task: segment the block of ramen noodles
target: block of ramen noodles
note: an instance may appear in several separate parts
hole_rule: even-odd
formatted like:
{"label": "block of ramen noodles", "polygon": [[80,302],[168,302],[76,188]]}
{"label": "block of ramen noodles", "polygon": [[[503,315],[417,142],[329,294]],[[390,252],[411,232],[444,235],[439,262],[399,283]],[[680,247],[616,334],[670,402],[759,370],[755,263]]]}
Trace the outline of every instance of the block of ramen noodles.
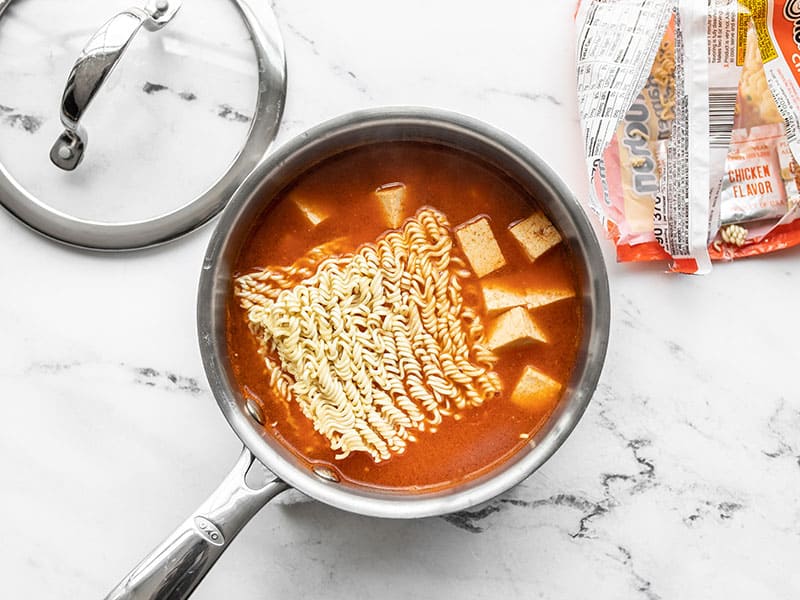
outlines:
{"label": "block of ramen noodles", "polygon": [[494,319],[488,330],[487,339],[487,347],[493,351],[504,348],[510,348],[531,343],[538,341],[546,343],[548,339],[533,319],[525,307],[518,306],[503,313]]}
{"label": "block of ramen noodles", "polygon": [[456,228],[455,234],[461,248],[475,273],[479,278],[487,275],[505,266],[506,262],[505,258],[492,231],[488,218],[482,217],[476,220],[465,223]]}
{"label": "block of ramen noodles", "polygon": [[546,409],[561,392],[562,385],[557,381],[542,373],[532,366],[526,366],[518,382],[511,395],[512,402],[523,408],[535,410],[539,408]]}
{"label": "block of ramen noodles", "polygon": [[486,346],[480,315],[461,295],[462,280],[472,277],[463,258],[453,252],[455,244],[447,217],[432,208],[424,208],[404,223],[402,229],[388,231],[373,243],[363,244],[355,254],[329,255],[318,246],[290,266],[272,266],[237,277],[235,291],[247,313],[248,328],[257,338],[272,391],[286,403],[296,403],[318,432],[326,437],[338,460],[355,452],[367,452],[376,463],[403,453],[416,432],[440,424],[444,418],[494,398],[502,388],[498,375],[492,370],[497,358]]}
{"label": "block of ramen noodles", "polygon": [[396,182],[383,185],[376,190],[375,195],[380,204],[381,211],[385,224],[391,228],[399,228],[407,214],[407,193],[406,186],[402,183]]}
{"label": "block of ramen noodles", "polygon": [[330,213],[326,208],[313,200],[313,199],[295,195],[291,198],[294,203],[303,214],[311,225],[315,227],[330,217]]}
{"label": "block of ramen noodles", "polygon": [[482,293],[485,307],[489,315],[493,316],[517,306],[525,306],[530,309],[538,308],[562,300],[575,297],[575,291],[567,288],[559,289],[519,289],[504,281],[487,281],[482,286]]}
{"label": "block of ramen noodles", "polygon": [[535,211],[529,217],[510,226],[509,231],[521,246],[529,260],[532,262],[557,244],[561,242],[561,237],[559,233],[542,211]]}

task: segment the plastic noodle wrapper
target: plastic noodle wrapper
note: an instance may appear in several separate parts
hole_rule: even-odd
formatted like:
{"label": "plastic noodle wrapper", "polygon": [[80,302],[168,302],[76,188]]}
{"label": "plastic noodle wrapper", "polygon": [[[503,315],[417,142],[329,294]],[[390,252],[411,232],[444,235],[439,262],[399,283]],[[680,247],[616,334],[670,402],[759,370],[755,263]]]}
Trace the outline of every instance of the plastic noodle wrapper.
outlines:
{"label": "plastic noodle wrapper", "polygon": [[590,204],[616,246],[619,261],[669,261],[672,271],[699,274],[710,272],[712,261],[762,254],[800,244],[800,0],[647,0],[580,0],[577,11],[577,87],[590,187]]}

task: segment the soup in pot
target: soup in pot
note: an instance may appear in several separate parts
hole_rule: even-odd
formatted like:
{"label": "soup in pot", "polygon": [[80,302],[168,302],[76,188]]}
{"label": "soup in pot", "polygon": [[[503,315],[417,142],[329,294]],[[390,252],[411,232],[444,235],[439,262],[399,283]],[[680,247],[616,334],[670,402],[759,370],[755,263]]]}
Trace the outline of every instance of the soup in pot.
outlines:
{"label": "soup in pot", "polygon": [[581,306],[574,258],[544,210],[506,175],[468,153],[432,144],[397,142],[365,146],[336,155],[301,175],[259,214],[238,253],[227,308],[227,341],[232,370],[241,394],[261,405],[268,431],[310,467],[324,464],[349,483],[399,491],[442,488],[476,477],[505,460],[526,445],[555,409],[570,379],[581,339]]}

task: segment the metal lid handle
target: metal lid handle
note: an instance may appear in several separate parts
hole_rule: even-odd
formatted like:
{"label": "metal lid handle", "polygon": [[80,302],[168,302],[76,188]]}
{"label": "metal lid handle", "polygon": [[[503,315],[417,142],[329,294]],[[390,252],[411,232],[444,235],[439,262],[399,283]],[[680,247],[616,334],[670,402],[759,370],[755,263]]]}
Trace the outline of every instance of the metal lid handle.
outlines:
{"label": "metal lid handle", "polygon": [[134,37],[142,27],[151,32],[158,31],[171,21],[181,7],[181,0],[150,0],[144,9],[135,7],[119,13],[107,22],[91,37],[72,69],[68,78],[61,103],[61,120],[66,129],[56,141],[50,152],[51,161],[59,168],[70,171],[75,169],[81,162],[88,140],[87,133],[80,123],[81,118],[109,75],[116,65]]}

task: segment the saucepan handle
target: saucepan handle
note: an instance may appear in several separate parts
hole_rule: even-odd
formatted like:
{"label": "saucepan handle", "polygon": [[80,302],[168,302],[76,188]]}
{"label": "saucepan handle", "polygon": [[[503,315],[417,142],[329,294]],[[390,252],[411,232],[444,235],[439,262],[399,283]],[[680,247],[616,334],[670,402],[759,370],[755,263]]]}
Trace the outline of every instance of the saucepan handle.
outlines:
{"label": "saucepan handle", "polygon": [[180,600],[188,598],[219,557],[249,520],[270,500],[289,486],[273,476],[255,490],[244,481],[255,458],[248,449],[244,448],[235,466],[221,484],[199,508],[160,545],[132,570],[107,596],[106,600]]}

